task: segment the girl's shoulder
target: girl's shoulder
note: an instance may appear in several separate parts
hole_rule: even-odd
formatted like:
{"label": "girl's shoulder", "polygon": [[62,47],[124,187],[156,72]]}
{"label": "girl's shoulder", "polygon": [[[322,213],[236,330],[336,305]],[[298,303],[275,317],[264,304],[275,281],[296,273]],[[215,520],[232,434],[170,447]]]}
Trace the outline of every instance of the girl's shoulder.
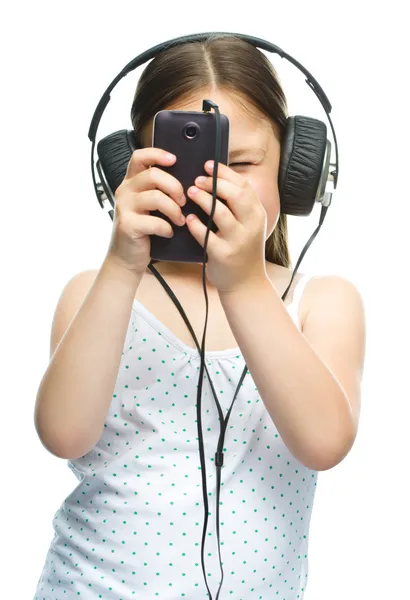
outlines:
{"label": "girl's shoulder", "polygon": [[[288,294],[289,302],[299,302],[299,315],[302,326],[306,323],[308,315],[317,319],[323,318],[330,319],[333,313],[335,319],[343,311],[356,315],[356,319],[363,319],[364,311],[362,296],[356,286],[346,278],[338,275],[313,275],[309,273],[297,273]],[[269,271],[271,279],[280,295],[284,293],[289,283],[293,270],[274,264]]]}
{"label": "girl's shoulder", "polygon": [[309,322],[311,327],[316,326],[327,327],[336,326],[340,327],[343,322],[352,328],[364,326],[364,304],[363,299],[357,287],[350,281],[342,276],[334,275],[320,275],[312,276],[305,276],[303,296],[301,300],[302,324],[302,330],[306,329],[305,325]]}

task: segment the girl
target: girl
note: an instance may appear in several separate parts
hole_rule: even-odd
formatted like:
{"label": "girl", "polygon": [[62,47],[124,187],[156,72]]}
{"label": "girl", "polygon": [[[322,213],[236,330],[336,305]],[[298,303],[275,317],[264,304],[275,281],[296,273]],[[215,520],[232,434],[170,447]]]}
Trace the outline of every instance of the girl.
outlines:
{"label": "girl", "polygon": [[[148,213],[158,208],[178,226],[185,226],[203,247],[207,228],[197,219],[184,218],[185,199],[181,183],[155,165],[170,166],[177,158],[150,146],[153,118],[160,109],[201,110],[203,98],[211,98],[230,119],[230,166],[219,164],[217,196],[228,203],[217,201],[214,220],[220,231],[208,239],[207,287],[210,309],[206,341],[206,364],[223,410],[227,411],[245,363],[250,367],[232,411],[226,435],[220,500],[221,548],[224,576],[221,598],[302,600],[308,576],[308,532],[318,472],[336,466],[351,449],[357,432],[365,345],[364,313],[361,297],[353,285],[341,277],[297,277],[284,303],[281,297],[291,277],[285,214],[281,214],[277,183],[282,135],[287,117],[286,100],[270,61],[257,49],[240,39],[214,36],[205,42],[177,46],[156,57],[146,68],[138,85],[131,112],[133,126],[142,146],[132,154],[125,179],[116,192],[116,208],[110,245],[99,270],[77,274],[66,286],[57,306],[51,334],[51,361],[39,387],[34,419],[40,440],[50,452],[67,460],[80,484],[65,500],[53,519],[55,532],[35,594],[36,600],[72,598],[191,600],[208,597],[201,572],[202,494],[195,405],[200,356],[174,304],[149,269],[151,234],[171,237],[173,228],[165,221]],[[215,532],[215,451],[219,435],[218,415],[212,394],[204,383],[202,404],[209,514],[205,551],[207,581],[214,598],[221,578]],[[205,310],[201,264],[156,263],[185,310],[198,339],[202,339]],[[206,164],[207,178],[197,180],[187,193],[209,215],[212,204],[212,164]]]}

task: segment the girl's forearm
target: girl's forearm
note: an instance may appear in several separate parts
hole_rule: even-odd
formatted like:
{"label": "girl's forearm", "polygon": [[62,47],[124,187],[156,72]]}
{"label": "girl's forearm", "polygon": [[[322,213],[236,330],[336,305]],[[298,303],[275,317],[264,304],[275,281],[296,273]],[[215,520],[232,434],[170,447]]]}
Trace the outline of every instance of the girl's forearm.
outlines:
{"label": "girl's forearm", "polygon": [[257,291],[254,286],[244,287],[239,291],[220,294],[220,299],[232,330],[264,403],[285,444],[296,458],[308,467],[317,470],[325,470],[340,462],[350,449],[355,438],[356,424],[349,400],[342,387],[311,346],[303,334],[294,323],[285,306],[270,280],[262,280]]}

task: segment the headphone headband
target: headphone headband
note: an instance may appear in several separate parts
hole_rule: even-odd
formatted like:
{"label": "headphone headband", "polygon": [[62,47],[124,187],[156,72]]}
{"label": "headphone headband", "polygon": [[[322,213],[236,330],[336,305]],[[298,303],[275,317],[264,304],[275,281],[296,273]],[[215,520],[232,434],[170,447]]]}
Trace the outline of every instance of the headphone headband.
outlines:
{"label": "headphone headband", "polygon": [[257,48],[280,55],[291,63],[306,76],[306,82],[318,98],[322,106],[326,113],[331,129],[334,141],[335,151],[335,170],[331,173],[333,177],[333,185],[336,190],[339,170],[338,149],[336,136],[332,121],[330,117],[330,113],[332,109],[331,103],[320,85],[305,67],[290,55],[285,52],[279,47],[265,40],[244,34],[224,32],[209,32],[205,33],[192,34],[175,38],[161,43],[141,53],[126,65],[114,79],[105,91],[98,104],[93,115],[89,129],[88,136],[94,147],[98,127],[103,113],[107,105],[111,98],[110,95],[112,91],[121,79],[129,73],[164,51],[172,47],[188,43],[205,41],[212,36],[226,37],[227,36],[233,36],[243,40],[251,44]]}

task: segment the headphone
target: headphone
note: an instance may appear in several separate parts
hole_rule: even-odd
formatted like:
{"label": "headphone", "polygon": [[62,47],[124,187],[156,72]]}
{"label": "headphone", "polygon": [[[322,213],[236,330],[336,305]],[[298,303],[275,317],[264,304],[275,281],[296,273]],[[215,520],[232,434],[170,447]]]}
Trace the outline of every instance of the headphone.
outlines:
{"label": "headphone", "polygon": [[[330,163],[332,146],[327,137],[327,126],[318,119],[299,115],[288,117],[282,141],[278,180],[281,213],[297,216],[309,216],[316,202],[322,204],[319,224],[300,254],[288,286],[282,296],[282,302],[286,297],[302,260],[321,227],[332,199],[332,191],[328,191],[328,183],[333,184],[333,191],[337,187],[339,168],[338,148],[336,136],[330,114],[332,107],[323,89],[310,73],[294,58],[272,43],[249,35],[223,32],[209,32],[189,35],[172,39],[157,45],[140,54],[126,65],[106,89],[96,108],[89,128],[88,137],[92,143],[91,154],[91,168],[94,187],[99,204],[104,210],[107,198],[112,207],[107,213],[114,220],[115,199],[114,193],[124,179],[132,154],[139,146],[134,131],[125,129],[113,133],[100,140],[97,146],[98,160],[95,161],[95,141],[100,121],[110,98],[110,93],[123,77],[156,56],[172,47],[194,42],[203,42],[212,36],[226,36],[239,38],[262,50],[277,54],[289,61],[306,76],[306,82],[316,95],[326,113],[333,136],[335,153],[335,163]],[[223,452],[225,433],[233,405],[248,369],[245,365],[228,412],[224,417],[205,363],[204,346],[208,308],[204,269],[203,280],[206,305],[206,322],[201,347],[181,305],[169,286],[150,261],[148,267],[164,288],[178,309],[188,328],[201,355],[201,365],[199,377],[197,401],[197,421],[204,505],[204,524],[201,549],[202,571],[209,596],[212,600],[205,573],[204,550],[208,518],[208,499],[206,483],[206,472],[201,419],[201,394],[204,369],[207,373],[209,383],[218,409],[220,425],[220,435],[215,456],[215,465],[217,477],[216,496],[216,528],[221,575],[221,580],[216,598],[218,600],[223,581],[223,572],[220,547],[219,515],[221,471],[224,456]],[[204,252],[204,267],[206,262],[206,246],[216,201],[216,182],[220,143],[219,108],[211,101],[204,100],[203,110],[214,108],[216,115],[216,134],[215,167],[213,177],[213,205],[206,234]]]}

